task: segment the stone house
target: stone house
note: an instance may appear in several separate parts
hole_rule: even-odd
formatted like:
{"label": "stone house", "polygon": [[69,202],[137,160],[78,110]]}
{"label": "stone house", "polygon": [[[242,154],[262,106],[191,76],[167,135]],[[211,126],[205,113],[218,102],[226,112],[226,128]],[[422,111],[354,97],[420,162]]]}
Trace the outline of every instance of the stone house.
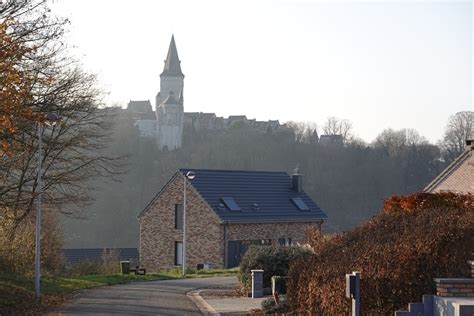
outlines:
{"label": "stone house", "polygon": [[466,140],[465,151],[458,157],[429,184],[425,187],[424,191],[429,193],[448,191],[460,193],[469,193],[474,194],[474,140]]}
{"label": "stone house", "polygon": [[[318,205],[302,189],[302,175],[290,176],[285,172],[231,171],[227,170],[179,169],[168,182],[144,209],[139,216],[140,236],[139,249],[141,265],[151,271],[181,266],[183,261],[183,212],[184,188],[186,184],[185,217],[186,253],[184,258],[186,266],[192,268],[206,264],[213,268],[232,267],[237,266],[243,253],[249,245],[289,245],[303,242],[306,229],[311,228],[321,229],[321,225],[327,217]],[[195,177],[191,180],[185,177],[191,171]]]}

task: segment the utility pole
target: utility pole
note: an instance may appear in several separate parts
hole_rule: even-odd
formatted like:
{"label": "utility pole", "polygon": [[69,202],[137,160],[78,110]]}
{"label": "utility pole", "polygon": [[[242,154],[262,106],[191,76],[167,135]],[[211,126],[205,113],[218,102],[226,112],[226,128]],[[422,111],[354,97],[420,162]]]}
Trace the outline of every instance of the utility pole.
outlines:
{"label": "utility pole", "polygon": [[184,187],[183,196],[183,238],[182,249],[182,275],[186,275],[186,184],[187,180],[186,176],[184,177],[183,178]]}
{"label": "utility pole", "polygon": [[187,187],[187,180],[193,180],[195,177],[195,173],[192,171],[188,171],[183,177],[183,183],[184,181],[183,188],[183,232],[182,253],[182,275],[186,275],[186,205],[187,199],[186,195]]}
{"label": "utility pole", "polygon": [[41,248],[40,244],[41,230],[41,186],[42,164],[42,137],[43,125],[39,121],[38,126],[38,160],[37,181],[37,185],[36,189],[37,193],[36,210],[36,224],[35,247],[35,294],[38,299],[40,296],[40,270]]}
{"label": "utility pole", "polygon": [[37,181],[36,194],[37,192],[36,211],[36,222],[35,245],[35,294],[38,299],[40,296],[40,288],[41,266],[41,197],[42,189],[41,185],[42,171],[42,144],[43,124],[47,124],[49,126],[54,126],[59,120],[59,116],[55,113],[46,113],[46,118],[45,122],[38,122],[38,160]]}

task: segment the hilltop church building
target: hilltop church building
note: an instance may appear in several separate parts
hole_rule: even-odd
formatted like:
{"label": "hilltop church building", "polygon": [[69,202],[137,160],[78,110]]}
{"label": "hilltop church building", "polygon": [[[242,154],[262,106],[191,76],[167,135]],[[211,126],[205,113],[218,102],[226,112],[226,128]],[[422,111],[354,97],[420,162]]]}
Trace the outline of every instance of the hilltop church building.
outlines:
{"label": "hilltop church building", "polygon": [[145,137],[152,137],[156,139],[159,149],[164,149],[173,150],[181,147],[183,134],[183,126],[186,125],[191,127],[196,130],[202,129],[217,130],[222,130],[227,128],[238,122],[251,126],[263,132],[270,130],[274,130],[281,127],[278,120],[262,121],[257,121],[254,119],[247,119],[245,115],[230,116],[227,118],[217,117],[215,113],[206,113],[198,112],[184,113],[184,106],[183,92],[184,82],[184,75],[181,68],[181,62],[179,59],[174,36],[172,36],[162,73],[160,75],[160,90],[156,96],[155,112],[153,110],[150,100],[142,101],[130,101],[127,106],[127,110],[135,115],[136,123],[141,135]]}

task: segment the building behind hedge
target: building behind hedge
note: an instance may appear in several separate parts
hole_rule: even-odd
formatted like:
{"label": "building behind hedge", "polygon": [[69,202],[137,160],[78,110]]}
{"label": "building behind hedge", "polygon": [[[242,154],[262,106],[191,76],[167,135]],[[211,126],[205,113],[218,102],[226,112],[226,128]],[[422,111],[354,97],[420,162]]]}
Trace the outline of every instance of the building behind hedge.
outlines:
{"label": "building behind hedge", "polygon": [[303,190],[302,176],[298,174],[290,176],[284,172],[233,171],[225,170],[181,169],[175,174],[139,215],[140,235],[140,264],[149,270],[153,271],[181,266],[183,261],[182,255],[184,175],[191,171],[196,175],[193,180],[186,179],[186,266],[194,269],[199,264],[206,264],[213,268],[232,267],[237,266],[243,253],[249,245],[255,244],[264,245],[288,245],[303,242],[306,230],[311,227],[321,230],[321,226],[327,216],[321,209]]}
{"label": "building behind hedge", "polygon": [[445,192],[468,193],[474,194],[474,140],[466,140],[465,151],[458,157],[429,184],[425,187],[424,191],[432,193],[439,192]]}

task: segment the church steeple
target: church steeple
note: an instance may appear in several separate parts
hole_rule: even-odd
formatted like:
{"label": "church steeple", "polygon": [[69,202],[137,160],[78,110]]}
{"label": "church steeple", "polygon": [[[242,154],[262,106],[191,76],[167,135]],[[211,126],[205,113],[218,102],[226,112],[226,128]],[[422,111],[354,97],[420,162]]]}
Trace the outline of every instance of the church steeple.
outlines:
{"label": "church steeple", "polygon": [[183,96],[184,78],[181,68],[174,37],[172,35],[163,71],[160,76],[160,91],[156,97],[156,114],[157,122],[156,129],[158,146],[161,150],[166,147],[170,151],[181,147],[182,139],[184,116]]}
{"label": "church steeple", "polygon": [[163,72],[159,75],[162,76],[166,75],[171,76],[177,76],[184,77],[184,73],[183,75],[180,65],[180,60],[179,60],[176,46],[174,36],[173,34],[171,40],[169,47],[168,53],[166,58],[164,67]]}

